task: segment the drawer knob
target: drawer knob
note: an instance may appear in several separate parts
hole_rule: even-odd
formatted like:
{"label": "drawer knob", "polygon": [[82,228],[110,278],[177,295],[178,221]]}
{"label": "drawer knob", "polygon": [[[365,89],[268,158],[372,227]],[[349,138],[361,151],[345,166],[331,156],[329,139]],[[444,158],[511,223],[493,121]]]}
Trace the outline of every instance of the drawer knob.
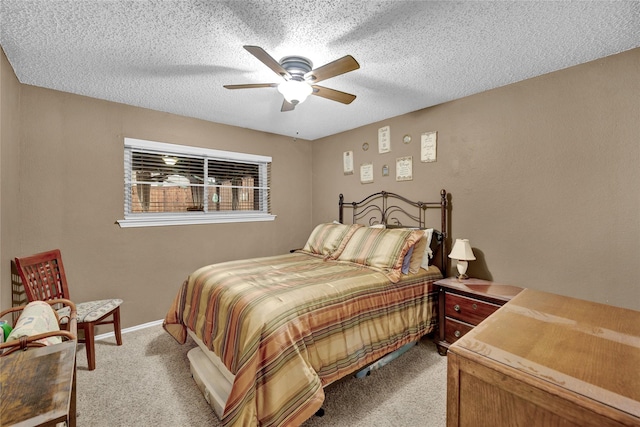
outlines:
{"label": "drawer knob", "polygon": [[460,338],[461,334],[462,333],[458,330],[457,329],[454,333],[454,335],[456,338]]}
{"label": "drawer knob", "polygon": [[457,303],[454,307],[454,311],[459,312],[460,312],[460,307]]}
{"label": "drawer knob", "polygon": [[477,305],[475,302],[472,306],[473,310],[476,310],[478,306]]}

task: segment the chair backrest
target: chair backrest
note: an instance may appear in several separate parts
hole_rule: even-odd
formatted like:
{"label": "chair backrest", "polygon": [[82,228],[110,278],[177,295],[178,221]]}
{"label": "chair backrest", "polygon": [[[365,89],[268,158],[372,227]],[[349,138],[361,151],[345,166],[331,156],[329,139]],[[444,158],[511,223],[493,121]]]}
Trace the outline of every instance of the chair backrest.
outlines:
{"label": "chair backrest", "polygon": [[17,269],[23,284],[28,301],[40,300],[45,301],[62,298],[69,299],[69,294],[66,277],[62,261],[61,254],[59,249],[53,250],[21,258],[16,257],[15,261]]}

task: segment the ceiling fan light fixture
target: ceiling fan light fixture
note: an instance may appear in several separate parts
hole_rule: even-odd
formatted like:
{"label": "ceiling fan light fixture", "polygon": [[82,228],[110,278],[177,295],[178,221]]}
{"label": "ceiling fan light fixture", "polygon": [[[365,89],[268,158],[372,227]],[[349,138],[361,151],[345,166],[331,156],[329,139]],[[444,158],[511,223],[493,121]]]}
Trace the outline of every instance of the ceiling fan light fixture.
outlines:
{"label": "ceiling fan light fixture", "polygon": [[292,80],[288,80],[278,85],[278,91],[283,95],[287,102],[296,105],[301,103],[305,101],[306,99],[313,91],[312,87],[304,81]]}

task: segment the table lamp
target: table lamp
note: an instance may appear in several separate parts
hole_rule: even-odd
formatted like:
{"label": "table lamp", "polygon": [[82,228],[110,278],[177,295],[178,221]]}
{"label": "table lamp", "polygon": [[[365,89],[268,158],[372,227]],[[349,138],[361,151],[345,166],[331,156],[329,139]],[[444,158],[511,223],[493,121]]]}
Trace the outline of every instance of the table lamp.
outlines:
{"label": "table lamp", "polygon": [[449,253],[449,258],[457,260],[458,279],[466,279],[469,277],[465,274],[468,267],[468,261],[477,259],[474,255],[470,244],[468,239],[456,239],[455,243],[450,254]]}

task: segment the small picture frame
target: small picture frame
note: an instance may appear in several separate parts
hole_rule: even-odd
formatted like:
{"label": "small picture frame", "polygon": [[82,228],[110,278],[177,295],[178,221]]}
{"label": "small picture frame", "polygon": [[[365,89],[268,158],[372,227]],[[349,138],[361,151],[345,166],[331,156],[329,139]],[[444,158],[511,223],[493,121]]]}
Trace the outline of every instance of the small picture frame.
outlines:
{"label": "small picture frame", "polygon": [[382,168],[382,176],[388,176],[389,174],[389,169],[388,165],[384,164]]}

